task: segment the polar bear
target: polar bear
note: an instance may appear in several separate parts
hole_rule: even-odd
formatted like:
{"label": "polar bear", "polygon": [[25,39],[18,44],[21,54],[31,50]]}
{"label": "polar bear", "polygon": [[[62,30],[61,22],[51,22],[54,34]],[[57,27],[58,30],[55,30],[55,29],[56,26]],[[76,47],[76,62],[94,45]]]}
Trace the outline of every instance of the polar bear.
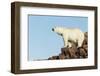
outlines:
{"label": "polar bear", "polygon": [[71,47],[72,45],[72,43],[68,41],[75,41],[73,42],[78,43],[78,47],[81,47],[84,39],[84,34],[80,29],[76,28],[72,28],[58,27],[54,27],[56,28],[52,28],[52,31],[56,32],[57,34],[63,37],[64,43],[64,47]]}

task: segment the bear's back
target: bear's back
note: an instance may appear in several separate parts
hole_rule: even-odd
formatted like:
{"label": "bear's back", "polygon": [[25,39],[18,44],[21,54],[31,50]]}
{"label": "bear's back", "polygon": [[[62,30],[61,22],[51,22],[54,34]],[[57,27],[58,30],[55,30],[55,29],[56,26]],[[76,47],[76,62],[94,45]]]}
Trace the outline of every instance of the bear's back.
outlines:
{"label": "bear's back", "polygon": [[65,28],[65,31],[70,32],[78,32],[78,33],[83,31],[79,30],[81,29],[75,28]]}

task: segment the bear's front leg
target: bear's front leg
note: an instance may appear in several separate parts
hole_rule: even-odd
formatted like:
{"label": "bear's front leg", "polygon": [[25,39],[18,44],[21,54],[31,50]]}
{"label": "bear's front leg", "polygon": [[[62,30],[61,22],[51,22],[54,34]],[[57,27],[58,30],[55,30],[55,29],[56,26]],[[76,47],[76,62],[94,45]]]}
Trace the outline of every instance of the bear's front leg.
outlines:
{"label": "bear's front leg", "polygon": [[64,38],[63,37],[64,41],[64,47],[68,47],[68,39]]}

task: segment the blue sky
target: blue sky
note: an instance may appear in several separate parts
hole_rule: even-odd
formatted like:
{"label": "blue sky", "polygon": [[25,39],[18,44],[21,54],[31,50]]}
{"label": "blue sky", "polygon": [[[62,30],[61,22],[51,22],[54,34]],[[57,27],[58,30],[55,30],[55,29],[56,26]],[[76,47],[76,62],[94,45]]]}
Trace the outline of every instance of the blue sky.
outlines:
{"label": "blue sky", "polygon": [[29,15],[28,17],[29,21],[28,19],[29,23],[28,21],[29,24],[28,25],[29,29],[28,27],[29,33],[28,31],[29,37],[28,39],[29,43],[29,60],[45,59],[46,59],[51,56],[56,55],[58,55],[60,53],[61,49],[64,45],[63,43],[63,39],[58,35],[54,32],[52,30],[53,27],[57,26],[61,26],[71,28],[78,28],[82,30],[84,32],[88,31],[88,18],[86,17],[79,17],[75,16],[77,17],[73,16],[74,17],[70,16],[51,16],[35,15]]}

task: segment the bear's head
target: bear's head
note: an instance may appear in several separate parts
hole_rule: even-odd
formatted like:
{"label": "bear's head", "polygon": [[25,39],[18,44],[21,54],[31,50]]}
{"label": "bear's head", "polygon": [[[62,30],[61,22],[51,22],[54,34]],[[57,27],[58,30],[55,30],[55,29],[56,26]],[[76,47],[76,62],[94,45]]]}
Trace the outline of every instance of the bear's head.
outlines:
{"label": "bear's head", "polygon": [[62,27],[54,27],[56,28],[52,28],[52,31],[56,32],[57,34],[62,36],[64,31],[64,28]]}

